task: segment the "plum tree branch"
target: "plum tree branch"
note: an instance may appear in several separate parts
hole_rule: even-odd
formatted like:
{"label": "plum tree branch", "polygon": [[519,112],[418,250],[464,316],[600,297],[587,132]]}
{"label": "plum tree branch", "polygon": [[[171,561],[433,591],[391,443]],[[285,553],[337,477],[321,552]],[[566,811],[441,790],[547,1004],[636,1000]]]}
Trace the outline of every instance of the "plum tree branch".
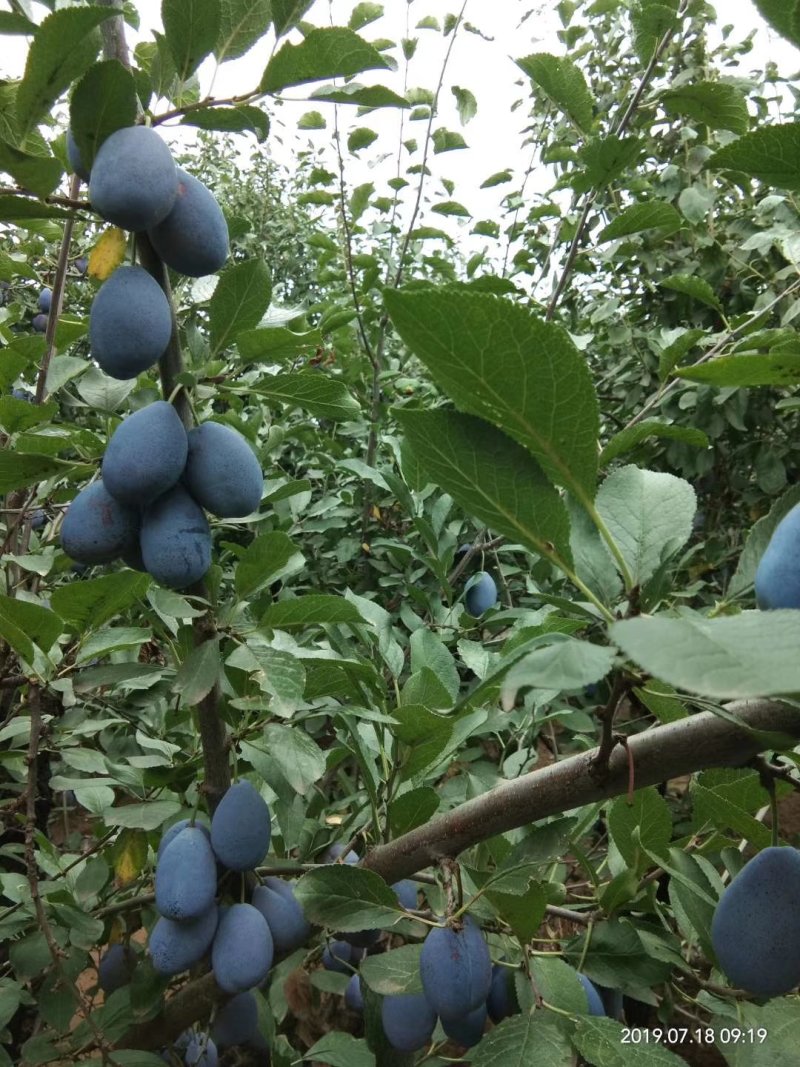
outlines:
{"label": "plum tree branch", "polygon": [[[392,841],[369,852],[362,864],[391,884],[447,857],[453,857],[488,838],[557,814],[625,793],[628,788],[629,754],[620,746],[611,753],[605,777],[591,773],[599,752],[595,748],[500,785]],[[746,763],[769,746],[751,730],[778,731],[800,739],[800,712],[780,701],[739,701],[727,706],[744,724],[740,728],[708,711],[632,736],[627,745],[635,770],[636,789],[711,767],[734,766]]]}

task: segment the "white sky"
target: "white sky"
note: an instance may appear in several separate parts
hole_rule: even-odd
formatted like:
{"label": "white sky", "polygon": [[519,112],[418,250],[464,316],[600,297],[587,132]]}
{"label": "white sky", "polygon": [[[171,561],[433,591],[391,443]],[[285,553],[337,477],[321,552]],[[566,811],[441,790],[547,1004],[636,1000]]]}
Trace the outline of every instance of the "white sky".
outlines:
{"label": "white sky", "polygon": [[[490,174],[508,167],[521,177],[527,165],[530,149],[521,145],[528,120],[527,85],[514,85],[523,76],[512,60],[540,50],[562,55],[564,50],[555,33],[560,27],[555,1],[537,3],[532,0],[468,0],[464,17],[492,39],[491,43],[462,29],[453,50],[440,101],[438,124],[463,134],[469,149],[428,156],[433,175],[425,189],[429,196],[447,198],[439,179],[450,178],[457,184],[453,197],[469,209],[475,219],[497,218],[499,199],[516,184],[483,191],[478,187]],[[382,37],[399,41],[408,31],[420,41],[411,65],[408,85],[434,89],[449,39],[434,31],[413,29],[421,17],[432,14],[441,21],[448,12],[458,12],[458,0],[384,0],[385,16],[360,30],[367,40]],[[334,105],[304,100],[306,86],[285,93],[292,101],[277,109],[267,102],[273,124],[268,144],[276,159],[290,165],[296,146],[330,148]],[[389,192],[384,182],[395,174],[400,111],[388,108],[356,119],[356,107],[343,106],[338,110],[345,143],[348,126],[362,125],[374,128],[380,137],[356,159],[345,154],[349,188],[372,180],[380,196]],[[783,74],[790,75],[800,66],[800,54],[790,44],[768,30],[750,0],[718,0],[719,25],[729,21],[735,26],[731,40],[742,40],[753,27],[760,27],[753,51],[743,58],[740,73],[746,74],[773,59]],[[213,79],[214,96],[225,97],[256,87],[273,46],[270,34],[245,56],[215,69],[213,60],[205,60],[199,71],[202,91],[207,92]],[[318,25],[345,25],[356,0],[318,0],[305,17]],[[465,128],[460,125],[451,88],[454,84],[471,90],[478,99],[478,114]],[[483,238],[466,238],[471,223],[429,214],[424,221],[463,238],[471,251],[484,246]],[[160,0],[138,0],[142,39],[149,39],[153,28],[160,29]],[[402,93],[402,55],[400,71],[369,71],[355,79],[364,84],[383,84]],[[296,121],[306,110],[319,110],[328,121],[328,130],[296,132]],[[22,72],[24,49],[6,50],[0,62],[4,75],[17,76]],[[160,127],[167,140],[192,141],[192,130]],[[415,137],[421,145],[426,123],[416,122],[405,126],[404,138]],[[545,171],[531,186],[540,190],[548,188],[551,180]],[[536,11],[521,26],[519,22],[531,7]],[[129,43],[133,46],[138,38],[128,29]],[[521,98],[524,104],[512,112],[513,103]],[[413,161],[404,151],[403,168]],[[720,37],[711,29],[712,45]],[[332,156],[326,165],[334,170]]]}

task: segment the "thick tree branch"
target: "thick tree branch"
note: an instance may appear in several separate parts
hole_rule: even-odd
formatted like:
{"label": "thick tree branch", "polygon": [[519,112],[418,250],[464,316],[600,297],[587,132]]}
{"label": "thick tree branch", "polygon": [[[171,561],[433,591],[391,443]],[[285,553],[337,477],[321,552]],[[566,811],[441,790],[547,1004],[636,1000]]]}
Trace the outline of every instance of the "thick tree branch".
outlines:
{"label": "thick tree branch", "polygon": [[[507,782],[385,845],[376,847],[366,857],[362,865],[380,875],[391,884],[447,857],[455,857],[464,850],[495,835],[536,822],[541,819],[625,793],[628,788],[629,759],[625,749],[618,747],[611,753],[606,777],[599,779],[591,771],[599,753],[596,748]],[[770,747],[746,728],[738,728],[708,711],[630,737],[628,747],[635,769],[636,789],[711,767],[738,766]],[[775,731],[800,739],[800,711],[776,701],[733,702],[728,709],[753,730]]]}

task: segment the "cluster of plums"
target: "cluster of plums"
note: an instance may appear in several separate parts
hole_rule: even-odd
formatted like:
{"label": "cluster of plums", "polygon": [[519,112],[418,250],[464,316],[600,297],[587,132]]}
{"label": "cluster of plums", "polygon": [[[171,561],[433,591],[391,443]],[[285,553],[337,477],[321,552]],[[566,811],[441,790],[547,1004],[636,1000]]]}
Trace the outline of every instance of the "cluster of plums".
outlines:
{"label": "cluster of plums", "polygon": [[[72,502],[63,522],[62,543],[67,554],[82,564],[108,563],[119,558],[171,588],[184,588],[202,579],[211,562],[211,534],[205,511],[222,518],[244,517],[258,508],[264,487],[260,464],[242,436],[228,426],[206,422],[188,433],[173,406],[160,400],[126,418],[109,441],[102,465],[102,479],[86,487]],[[136,125],[113,132],[99,148],[90,173],[84,167],[77,144],[68,130],[67,149],[72,168],[89,183],[91,204],[107,221],[131,231],[146,231],[157,254],[169,266],[185,275],[200,276],[220,269],[228,255],[228,228],[216,199],[202,183],[176,166],[168,147],[151,128]],[[134,379],[163,357],[172,333],[172,312],[165,293],[152,276],[140,266],[120,266],[100,288],[91,306],[89,332],[92,356],[107,374],[121,380]]]}
{"label": "cluster of plums", "polygon": [[755,996],[768,998],[786,994],[800,984],[800,914],[797,903],[800,898],[800,851],[791,847],[767,847],[751,859],[733,879],[722,895],[714,914],[711,927],[711,939],[719,966],[734,986],[745,990]]}
{"label": "cluster of plums", "polygon": [[211,533],[205,510],[220,518],[243,517],[258,509],[263,491],[263,478],[259,462],[247,442],[237,431],[221,423],[207,422],[187,432],[173,405],[159,400],[125,418],[109,440],[102,463],[101,478],[82,490],[74,499],[64,517],[61,534],[63,548],[70,557],[83,564],[107,563],[120,558],[131,567],[146,571],[162,584],[179,590],[201,580],[211,563]]}

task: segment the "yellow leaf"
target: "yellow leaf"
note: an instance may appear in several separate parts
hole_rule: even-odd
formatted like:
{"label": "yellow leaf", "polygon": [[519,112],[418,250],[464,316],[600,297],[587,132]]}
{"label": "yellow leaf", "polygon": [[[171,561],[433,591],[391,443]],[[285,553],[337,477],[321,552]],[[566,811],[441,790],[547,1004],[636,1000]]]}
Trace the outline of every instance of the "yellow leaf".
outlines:
{"label": "yellow leaf", "polygon": [[104,232],[91,250],[89,257],[88,272],[91,277],[104,282],[116,268],[122,263],[125,258],[127,247],[127,235],[122,229],[112,228]]}
{"label": "yellow leaf", "polygon": [[371,517],[379,521],[381,520],[381,514],[380,509],[375,505],[371,505]]}
{"label": "yellow leaf", "polygon": [[361,546],[363,551],[368,554],[371,554],[371,550],[370,546],[367,542],[363,542]]}
{"label": "yellow leaf", "polygon": [[123,887],[128,885],[139,877],[146,862],[147,856],[147,842],[145,834],[141,831],[126,830],[122,831],[117,841],[114,851],[114,860],[115,882],[118,887]]}

